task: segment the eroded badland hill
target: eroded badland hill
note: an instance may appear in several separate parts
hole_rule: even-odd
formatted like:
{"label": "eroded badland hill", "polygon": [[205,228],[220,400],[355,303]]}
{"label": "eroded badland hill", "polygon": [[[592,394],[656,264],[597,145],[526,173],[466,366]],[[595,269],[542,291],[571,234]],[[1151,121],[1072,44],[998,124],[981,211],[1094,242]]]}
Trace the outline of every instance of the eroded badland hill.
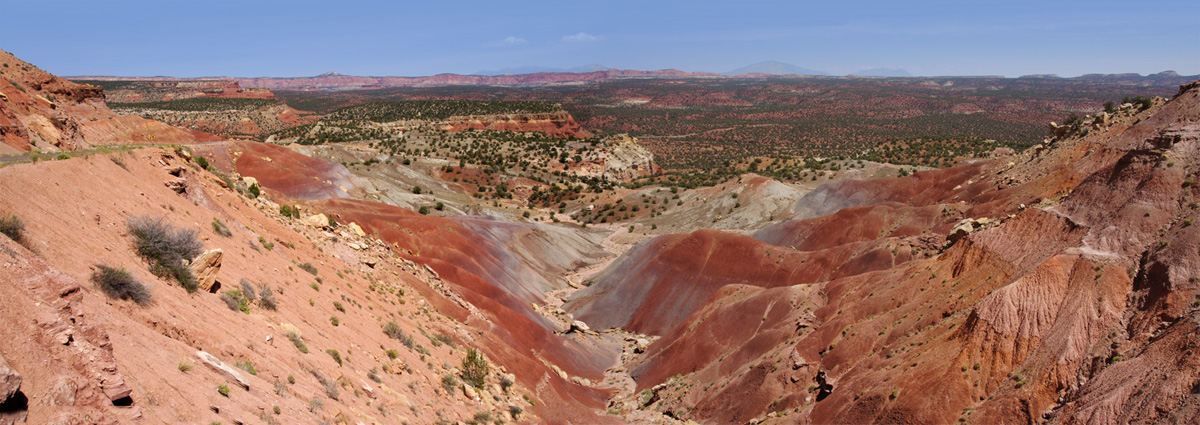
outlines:
{"label": "eroded badland hill", "polygon": [[[1200,83],[1185,85],[1175,96],[1088,117],[1057,130],[1046,142],[1008,156],[916,172],[867,161],[792,183],[749,173],[715,185],[683,186],[637,180],[659,172],[652,155],[630,137],[575,139],[583,129],[568,115],[511,133],[477,118],[380,119],[326,116],[286,135],[294,145],[222,140],[107,109],[102,90],[53,77],[5,54],[0,104],[5,154],[61,149],[58,161],[17,161],[0,172],[0,423],[947,423],[1186,423],[1198,420],[1200,365],[1193,359],[1200,319],[1200,226],[1193,225],[1200,203]],[[346,132],[381,134],[367,142],[327,140]],[[131,142],[155,146],[102,149]],[[329,144],[300,144],[323,137]]]}

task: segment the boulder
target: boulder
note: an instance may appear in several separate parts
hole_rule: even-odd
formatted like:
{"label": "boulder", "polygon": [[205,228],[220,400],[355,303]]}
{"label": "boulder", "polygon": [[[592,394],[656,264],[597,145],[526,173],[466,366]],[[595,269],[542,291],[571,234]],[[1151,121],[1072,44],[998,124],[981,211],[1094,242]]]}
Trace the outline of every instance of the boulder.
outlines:
{"label": "boulder", "polygon": [[22,381],[21,375],[9,366],[6,360],[0,355],[0,404],[6,402],[12,397],[19,392]]}
{"label": "boulder", "polygon": [[962,238],[983,228],[992,221],[986,217],[984,218],[974,219],[970,218],[964,219],[954,226],[954,227],[947,236],[945,246],[948,247],[952,245]]}
{"label": "boulder", "polygon": [[315,227],[324,227],[329,225],[328,217],[323,214],[319,213],[308,217],[304,220],[305,223]]}
{"label": "boulder", "polygon": [[579,320],[571,321],[570,329],[566,333],[573,333],[577,332],[582,333],[586,333],[590,331],[590,329],[587,324]]}
{"label": "boulder", "polygon": [[216,281],[218,272],[222,263],[223,253],[222,249],[213,249],[202,253],[192,260],[189,266],[196,280],[200,290],[210,291]]}
{"label": "boulder", "polygon": [[469,385],[464,383],[462,386],[462,391],[465,397],[471,400],[478,400],[478,395],[474,388]]}
{"label": "boulder", "polygon": [[202,363],[213,369],[226,377],[226,379],[240,386],[244,389],[249,390],[249,383],[236,369],[225,364],[214,356],[204,351],[197,351],[196,354]]}
{"label": "boulder", "polygon": [[346,226],[352,233],[364,238],[366,235],[365,231],[358,225],[354,222],[351,222]]}

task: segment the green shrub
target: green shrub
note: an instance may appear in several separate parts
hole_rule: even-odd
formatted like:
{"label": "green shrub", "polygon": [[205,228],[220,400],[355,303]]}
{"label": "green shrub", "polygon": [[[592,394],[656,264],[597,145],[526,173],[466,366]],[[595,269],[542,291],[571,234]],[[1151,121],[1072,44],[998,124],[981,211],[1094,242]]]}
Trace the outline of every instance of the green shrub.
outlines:
{"label": "green shrub", "polygon": [[175,228],[162,217],[137,216],[128,220],[127,226],[136,239],[134,243],[136,252],[150,263],[152,272],[159,276],[172,278],[182,285],[189,292],[195,292],[198,286],[190,269],[184,264],[184,260],[190,260],[201,253],[202,246],[193,229]]}
{"label": "green shrub", "polygon": [[394,349],[387,349],[385,353],[389,359],[396,359],[398,356],[398,352]]}
{"label": "green shrub", "polygon": [[96,265],[97,270],[91,276],[92,282],[103,292],[111,298],[130,300],[140,305],[147,305],[151,300],[151,296],[146,286],[139,282],[125,268],[114,268],[103,265]]}
{"label": "green shrub", "polygon": [[261,195],[261,190],[257,183],[253,183],[247,188],[246,193],[249,198],[254,199]]}
{"label": "green shrub", "polygon": [[22,243],[24,239],[24,223],[22,219],[15,215],[8,217],[4,217],[0,216],[0,232],[16,242]]}
{"label": "green shrub", "polygon": [[477,388],[483,388],[489,368],[487,360],[475,348],[468,348],[465,356],[462,362],[462,373],[464,381]]}
{"label": "green shrub", "polygon": [[217,388],[218,393],[222,395],[223,396],[228,397],[230,393],[230,389],[229,388],[226,384],[220,384]]}
{"label": "green shrub", "polygon": [[336,310],[337,310],[341,312],[345,312],[345,310],[344,306],[341,302],[335,301],[334,300],[333,304]]}
{"label": "green shrub", "polygon": [[338,350],[332,349],[327,349],[326,352],[328,354],[341,366],[343,363],[342,359]]}
{"label": "green shrub", "polygon": [[205,169],[205,170],[209,169],[210,165],[207,159],[201,156],[194,156],[193,159],[196,164],[200,166],[200,168]]}
{"label": "green shrub", "polygon": [[57,161],[58,160],[63,160],[70,159],[71,157],[69,154],[65,153],[61,153],[56,156]]}
{"label": "green shrub", "polygon": [[274,244],[274,243],[267,241],[264,237],[260,236],[258,239],[260,244],[269,251],[273,250]]}
{"label": "green shrub", "polygon": [[336,316],[332,316],[331,315],[330,320],[332,326],[336,327],[340,325],[340,321],[338,317]]}
{"label": "green shrub", "polygon": [[241,290],[230,290],[223,293],[220,298],[226,303],[227,307],[234,311],[239,311],[249,314],[249,300],[244,295]]}
{"label": "green shrub", "polygon": [[427,215],[429,214],[429,210],[428,206],[421,206],[418,211],[420,215],[421,214],[423,215]]}
{"label": "green shrub", "polygon": [[296,218],[300,218],[300,208],[289,205],[280,205],[280,214],[285,217]]}

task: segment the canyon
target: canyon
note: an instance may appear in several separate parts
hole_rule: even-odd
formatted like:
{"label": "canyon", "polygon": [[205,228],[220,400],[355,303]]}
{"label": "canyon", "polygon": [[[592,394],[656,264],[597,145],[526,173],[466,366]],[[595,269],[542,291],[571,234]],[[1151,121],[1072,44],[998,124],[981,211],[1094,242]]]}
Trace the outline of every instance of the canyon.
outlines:
{"label": "canyon", "polygon": [[[111,111],[101,88],[51,76],[5,53],[0,68],[0,133],[13,160],[0,167],[0,218],[17,217],[20,229],[0,244],[0,423],[308,423],[1032,423],[1195,422],[1200,408],[1194,334],[1200,322],[1199,228],[1193,225],[1200,199],[1200,81],[1183,84],[1173,93],[1049,127],[1042,142],[937,167],[830,158],[798,179],[775,178],[742,169],[724,182],[690,186],[670,179],[643,138],[620,133],[593,138],[594,128],[568,111],[456,115],[418,120],[366,119],[338,134],[370,137],[304,144],[339,122],[337,114],[290,122],[268,143],[240,140]],[[209,288],[193,292],[161,274],[136,250],[138,217],[154,217],[195,237],[205,254],[187,259]],[[107,296],[94,277],[108,267],[122,268],[149,289],[148,304]],[[322,80],[240,81],[241,86],[304,88],[386,83],[333,75]],[[490,366],[475,386],[469,360],[476,349]],[[33,148],[61,153],[55,160],[23,160]],[[650,76],[603,71],[596,78]]]}

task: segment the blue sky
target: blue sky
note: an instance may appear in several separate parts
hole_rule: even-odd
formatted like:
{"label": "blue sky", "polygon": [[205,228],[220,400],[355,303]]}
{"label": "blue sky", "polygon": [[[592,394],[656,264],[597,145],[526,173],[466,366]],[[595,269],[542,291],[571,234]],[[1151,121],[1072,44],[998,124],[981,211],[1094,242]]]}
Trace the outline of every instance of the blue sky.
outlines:
{"label": "blue sky", "polygon": [[1185,74],[1200,74],[1200,1],[820,1],[518,1],[251,1],[19,1],[6,2],[0,33],[0,48],[57,75],[180,76],[309,76],[332,71],[354,75],[434,75],[527,66],[571,67],[590,64],[626,69],[666,69],[720,72],[771,59],[838,75],[878,67],[905,69],[915,75],[1019,75],[1045,73],[1073,76],[1089,73],[1153,73],[1169,69]]}

